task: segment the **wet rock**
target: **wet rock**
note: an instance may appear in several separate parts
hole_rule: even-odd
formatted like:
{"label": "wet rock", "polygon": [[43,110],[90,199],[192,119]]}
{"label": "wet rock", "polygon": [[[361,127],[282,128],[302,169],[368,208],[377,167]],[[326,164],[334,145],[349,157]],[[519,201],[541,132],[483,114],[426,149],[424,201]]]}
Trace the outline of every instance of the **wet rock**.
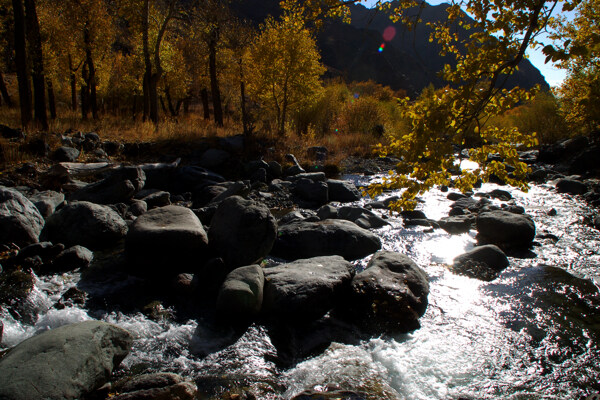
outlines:
{"label": "wet rock", "polygon": [[345,390],[331,390],[325,391],[307,390],[293,397],[292,400],[337,400],[341,399],[346,400],[364,400],[369,398],[369,395],[367,393],[355,391]]}
{"label": "wet rock", "polygon": [[139,375],[113,387],[118,394],[110,398],[117,400],[191,400],[196,399],[197,389],[195,384],[184,380],[184,378],[176,374],[163,372]]}
{"label": "wet rock", "polygon": [[587,193],[588,189],[586,184],[580,181],[573,179],[563,178],[565,179],[559,179],[556,183],[556,188],[559,193],[566,193],[575,195]]}
{"label": "wet rock", "polygon": [[467,215],[462,215],[460,216],[451,216],[443,218],[438,221],[439,226],[447,232],[451,234],[460,234],[469,232],[472,226],[475,221],[475,216]]}
{"label": "wet rock", "polygon": [[419,210],[404,210],[400,212],[400,214],[404,220],[427,220],[427,216],[426,215],[423,211]]}
{"label": "wet rock", "polygon": [[388,222],[371,211],[360,207],[347,206],[337,209],[332,206],[328,205],[320,208],[317,214],[322,220],[329,219],[341,219],[353,222],[360,227],[366,229],[374,229],[382,227],[389,224]]}
{"label": "wet rock", "polygon": [[7,244],[14,243],[19,246],[25,246],[32,243],[38,242],[40,234],[44,225],[44,219],[34,204],[23,195],[16,190],[0,186],[0,244]]}
{"label": "wet rock", "polygon": [[348,320],[371,332],[406,332],[420,328],[419,319],[425,312],[428,304],[429,285],[427,274],[413,261],[405,255],[388,251],[380,251],[373,256],[366,269],[355,276],[352,281],[348,298],[340,308],[340,313]]}
{"label": "wet rock", "polygon": [[136,219],[130,228],[125,241],[125,249],[132,266],[138,271],[153,274],[173,274],[197,270],[203,261],[207,257],[208,243],[207,235],[201,222],[191,210],[184,207],[172,205],[151,210]]}
{"label": "wet rock", "polygon": [[272,254],[287,260],[305,259],[318,256],[339,255],[348,260],[356,260],[373,253],[381,248],[381,241],[376,235],[364,229],[349,221],[341,220],[326,220],[317,222],[309,222],[301,221],[284,225],[279,228],[278,237],[273,248]]}
{"label": "wet rock", "polygon": [[509,266],[509,260],[503,251],[498,247],[494,245],[479,246],[472,250],[457,257],[453,261],[453,271],[471,277],[486,281],[490,281],[496,278],[501,271]]}
{"label": "wet rock", "polygon": [[299,320],[316,319],[322,316],[340,301],[340,296],[349,285],[354,273],[354,266],[339,256],[327,256],[298,260],[291,263],[278,265],[264,270],[265,279],[263,313],[277,320],[295,321]]}
{"label": "wet rock", "polygon": [[328,194],[328,184],[324,182],[309,180],[311,179],[302,178],[295,181],[292,187],[292,193],[302,200],[311,203],[306,205],[309,209],[313,205],[317,207],[327,203],[329,201]]}
{"label": "wet rock", "polygon": [[253,264],[265,257],[271,250],[277,234],[277,222],[267,207],[262,204],[237,196],[233,196],[221,201],[212,220],[208,233],[210,246],[231,268]]}
{"label": "wet rock", "polygon": [[52,156],[52,160],[59,162],[76,162],[79,157],[80,153],[78,149],[71,147],[65,146],[61,146],[53,152]]}
{"label": "wet rock", "polygon": [[486,243],[495,244],[501,247],[505,246],[510,247],[528,247],[535,237],[535,225],[532,219],[525,215],[511,213],[506,211],[498,210],[480,213],[476,220],[476,224],[478,232],[478,240],[482,243]]}
{"label": "wet rock", "polygon": [[52,271],[59,272],[71,271],[77,269],[87,268],[93,259],[93,252],[82,246],[76,245],[62,251],[52,263],[50,267]]}
{"label": "wet rock", "polygon": [[342,180],[337,180],[329,179],[327,181],[328,191],[328,195],[329,201],[346,202],[351,202],[360,200],[362,196],[360,192],[353,183],[348,181]]}
{"label": "wet rock", "polygon": [[43,237],[55,243],[63,243],[67,246],[81,245],[93,250],[101,249],[114,245],[127,234],[127,224],[117,213],[107,206],[81,201],[71,203],[63,207],[48,218],[42,234]]}
{"label": "wet rock", "polygon": [[34,195],[29,196],[29,200],[33,203],[43,217],[46,218],[53,214],[57,207],[58,207],[64,203],[65,198],[64,194],[49,190],[33,194]]}
{"label": "wet rock", "polygon": [[26,258],[38,256],[41,258],[44,263],[50,262],[64,250],[64,245],[60,243],[56,244],[49,242],[38,242],[25,247],[20,250],[17,256],[17,260],[22,260]]}
{"label": "wet rock", "polygon": [[217,311],[220,319],[235,325],[248,322],[261,311],[263,300],[264,276],[262,267],[255,265],[251,265],[237,268],[228,274],[223,284],[220,289],[217,300]]}
{"label": "wet rock", "polygon": [[31,273],[18,270],[11,271],[7,271],[0,274],[0,304],[22,303],[30,293],[34,286],[34,278]]}
{"label": "wet rock", "polygon": [[512,199],[512,197],[511,193],[505,190],[499,189],[493,189],[489,194],[490,197],[498,199],[504,201],[508,201]]}
{"label": "wet rock", "polygon": [[447,195],[447,199],[451,201],[455,201],[461,199],[461,198],[465,198],[467,197],[465,194],[457,192],[452,192]]}
{"label": "wet rock", "polygon": [[98,321],[87,321],[80,323],[63,326],[40,334],[26,340],[19,344],[0,360],[0,398],[10,400],[61,399],[76,399],[98,388],[107,382],[112,372],[131,350],[132,337],[127,331],[114,325]]}
{"label": "wet rock", "polygon": [[137,166],[122,167],[112,172],[110,176],[101,181],[87,185],[69,196],[69,200],[87,201],[98,204],[114,204],[131,200],[136,193],[144,187],[145,181],[145,175],[142,169]]}

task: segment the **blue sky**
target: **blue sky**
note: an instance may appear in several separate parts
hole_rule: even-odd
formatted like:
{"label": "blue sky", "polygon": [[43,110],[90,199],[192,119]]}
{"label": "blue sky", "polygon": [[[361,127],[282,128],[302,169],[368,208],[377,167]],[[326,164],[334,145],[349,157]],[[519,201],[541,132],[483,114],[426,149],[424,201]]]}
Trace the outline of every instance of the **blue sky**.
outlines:
{"label": "blue sky", "polygon": [[[544,63],[545,57],[541,51],[541,49],[528,49],[528,56],[530,60],[540,71],[545,77],[547,82],[552,86],[559,86],[566,76],[565,71],[556,67],[550,62],[546,64]],[[362,2],[364,6],[371,7],[376,3],[376,0],[366,0]],[[445,0],[428,0],[429,4],[437,5],[449,1]]]}

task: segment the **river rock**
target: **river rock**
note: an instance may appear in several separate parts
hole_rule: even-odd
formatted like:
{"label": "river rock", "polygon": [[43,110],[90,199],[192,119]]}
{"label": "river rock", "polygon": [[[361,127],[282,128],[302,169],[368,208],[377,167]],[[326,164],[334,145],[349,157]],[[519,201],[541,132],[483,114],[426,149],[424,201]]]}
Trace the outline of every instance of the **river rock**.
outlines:
{"label": "river rock", "polygon": [[142,198],[142,200],[147,204],[147,209],[151,209],[159,207],[163,207],[171,205],[170,193],[165,191],[157,191]]}
{"label": "river rock", "polygon": [[48,218],[42,236],[55,243],[63,243],[67,246],[81,245],[93,250],[97,250],[114,245],[126,235],[128,227],[125,221],[114,211],[110,207],[83,201],[68,204]]}
{"label": "river rock", "polygon": [[499,246],[516,247],[528,247],[535,237],[535,225],[533,221],[528,215],[516,214],[505,211],[496,210],[481,213],[477,216],[476,223],[478,234],[478,241],[485,243],[495,244]]}
{"label": "river rock", "polygon": [[53,152],[52,157],[53,161],[64,162],[76,162],[79,157],[80,153],[78,149],[72,147],[66,146],[61,146]]}
{"label": "river rock", "polygon": [[145,201],[141,200],[132,200],[128,207],[128,208],[127,212],[134,216],[138,217],[139,216],[143,214],[148,211],[148,206]]}
{"label": "river rock", "polygon": [[71,270],[87,268],[93,260],[93,252],[82,246],[76,245],[62,251],[53,261],[51,267],[52,271],[62,272]]}
{"label": "river rock", "polygon": [[77,399],[98,388],[107,382],[112,372],[129,353],[132,343],[132,336],[125,330],[114,325],[98,321],[86,321],[80,323],[63,326],[40,334],[26,340],[19,344],[0,360],[0,398],[8,400],[63,399]]}
{"label": "river rock", "polygon": [[115,386],[115,391],[119,394],[110,398],[116,400],[192,400],[196,398],[197,390],[196,385],[192,382],[185,381],[182,377],[176,374],[163,372],[153,373],[136,376],[122,384]]}
{"label": "river rock", "polygon": [[266,206],[251,200],[246,200],[239,196],[232,196],[222,201],[212,219],[208,234],[210,245],[216,252],[231,268],[253,264],[265,257],[271,250],[277,234],[277,222]]}
{"label": "river rock", "polygon": [[218,149],[208,149],[203,153],[198,162],[200,166],[211,169],[216,168],[222,167],[231,158],[231,154],[226,151]]}
{"label": "river rock", "polygon": [[261,309],[263,301],[264,275],[262,267],[258,265],[251,265],[237,268],[228,274],[220,289],[217,300],[217,312],[221,320],[227,320],[233,324],[242,323],[246,322],[251,318],[259,313]]}
{"label": "river rock", "polygon": [[292,321],[299,320],[316,319],[322,316],[340,301],[340,296],[350,284],[355,270],[353,265],[339,256],[326,256],[307,259],[297,260],[293,262],[264,269],[265,280],[263,312],[270,317]]}
{"label": "river rock", "polygon": [[494,245],[484,245],[476,247],[472,250],[457,257],[453,261],[453,270],[458,273],[482,280],[489,281],[495,279],[501,271],[509,265],[509,260],[503,251],[498,247]]}
{"label": "river rock", "polygon": [[98,182],[89,184],[71,194],[69,200],[87,201],[98,204],[112,204],[126,202],[132,199],[136,192],[140,191],[144,186],[146,177],[144,172],[140,166],[125,166],[115,170],[106,178]]}
{"label": "river rock", "polygon": [[136,219],[130,228],[125,241],[125,251],[135,270],[151,273],[175,274],[181,272],[195,271],[203,262],[207,256],[208,244],[207,235],[201,222],[191,210],[180,206],[171,205],[166,207],[156,208],[149,211]]}
{"label": "river rock", "polygon": [[314,205],[319,206],[325,204],[329,201],[328,194],[328,187],[327,183],[319,181],[315,181],[305,178],[294,180],[294,184],[292,187],[292,193],[302,200],[308,202],[307,206],[310,207]]}
{"label": "river rock", "polygon": [[64,203],[65,198],[64,194],[49,190],[41,192],[29,196],[29,200],[33,203],[43,217],[46,218],[53,214],[57,207],[58,207]]}
{"label": "river rock", "polygon": [[573,179],[564,178],[560,179],[556,182],[556,188],[559,193],[566,193],[576,195],[583,194],[587,192],[588,188],[586,184],[580,181]]}
{"label": "river rock", "polygon": [[353,183],[349,181],[329,179],[327,181],[328,191],[328,195],[329,201],[346,202],[351,202],[360,200],[362,197],[361,193]]}
{"label": "river rock", "polygon": [[439,226],[447,232],[453,235],[456,234],[460,234],[469,232],[472,226],[475,221],[475,216],[469,215],[461,215],[457,216],[451,216],[443,218],[438,221]]}
{"label": "river rock", "polygon": [[44,263],[50,262],[57,256],[65,249],[64,245],[60,243],[56,244],[49,242],[37,242],[39,243],[34,243],[23,248],[19,251],[17,257],[17,261],[20,262],[27,258],[39,256]]}
{"label": "river rock", "polygon": [[362,258],[377,251],[381,248],[381,242],[378,236],[364,229],[349,221],[341,220],[324,220],[326,221],[312,222],[300,221],[284,225],[279,228],[278,236],[272,251],[273,255],[289,260],[304,259],[318,256],[339,255],[348,260],[354,260]]}
{"label": "river rock", "polygon": [[0,186],[0,245],[14,243],[19,246],[25,246],[32,243],[38,242],[40,234],[44,226],[44,219],[32,202],[19,192],[13,189],[2,186]]}
{"label": "river rock", "polygon": [[360,227],[366,229],[370,229],[379,228],[389,224],[388,222],[371,211],[360,207],[348,206],[341,207],[339,209],[330,204],[322,207],[317,211],[317,215],[321,220],[332,219],[341,219],[353,222]]}
{"label": "river rock", "polygon": [[390,332],[405,332],[420,328],[419,319],[425,312],[428,304],[429,285],[427,274],[413,261],[405,255],[388,251],[380,251],[374,255],[364,271],[357,274],[352,281],[348,299],[344,303],[341,311],[345,318],[367,330],[379,333]]}

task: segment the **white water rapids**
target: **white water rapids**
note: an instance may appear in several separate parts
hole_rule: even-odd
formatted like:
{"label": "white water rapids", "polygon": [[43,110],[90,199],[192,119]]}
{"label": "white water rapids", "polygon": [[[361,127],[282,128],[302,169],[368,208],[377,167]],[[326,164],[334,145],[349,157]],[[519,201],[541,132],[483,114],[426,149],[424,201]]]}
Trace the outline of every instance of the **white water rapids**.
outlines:
{"label": "white water rapids", "polygon": [[[66,290],[78,284],[79,274],[64,274],[39,278],[26,307],[39,315],[35,321],[24,321],[2,310],[0,316],[5,325],[1,348],[13,346],[39,331],[90,318],[102,319],[130,330],[136,337],[133,350],[123,363],[123,370],[156,369],[173,371],[198,380],[201,387],[212,385],[207,378],[237,383],[252,390],[260,398],[290,398],[305,390],[323,391],[341,389],[364,393],[375,399],[573,399],[600,392],[600,296],[593,282],[600,277],[600,233],[583,223],[588,210],[585,204],[571,197],[557,194],[549,185],[534,186],[527,194],[512,189],[513,198],[534,218],[538,232],[546,235],[533,250],[537,257],[522,259],[511,258],[511,265],[493,282],[485,282],[452,273],[447,267],[455,257],[475,245],[474,233],[451,236],[441,229],[428,233],[424,227],[404,228],[400,219],[390,218],[391,226],[376,230],[382,239],[384,249],[403,252],[425,269],[430,278],[429,306],[418,331],[393,337],[376,337],[353,344],[332,343],[323,353],[304,360],[287,369],[280,369],[275,362],[277,351],[265,329],[254,324],[239,338],[232,332],[209,328],[200,320],[154,322],[140,313],[127,313],[70,307],[60,310],[51,307]],[[450,203],[443,192],[434,190],[423,197],[419,208],[432,220],[448,215]],[[498,186],[485,184],[480,191],[488,192]],[[556,216],[546,214],[552,207],[557,211]]]}

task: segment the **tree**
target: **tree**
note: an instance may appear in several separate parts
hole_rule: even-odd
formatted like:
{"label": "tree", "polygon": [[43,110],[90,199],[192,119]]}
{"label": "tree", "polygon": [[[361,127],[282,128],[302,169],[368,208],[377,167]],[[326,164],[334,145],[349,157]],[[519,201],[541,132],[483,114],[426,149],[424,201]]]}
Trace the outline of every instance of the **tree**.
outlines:
{"label": "tree", "polygon": [[295,16],[287,13],[280,22],[271,18],[267,19],[262,27],[260,35],[249,51],[250,81],[250,90],[262,103],[265,108],[275,115],[277,132],[282,136],[285,132],[285,127],[288,113],[294,110],[304,102],[309,101],[318,95],[322,87],[319,79],[325,70],[320,63],[320,56],[313,37],[301,21]]}
{"label": "tree", "polygon": [[17,72],[17,78],[19,90],[19,101],[20,107],[21,123],[24,128],[28,126],[32,119],[31,97],[31,91],[29,71],[29,66],[27,60],[27,56],[25,22],[25,16],[23,2],[22,0],[12,0],[14,20],[14,36],[15,58],[15,64]]}
{"label": "tree", "polygon": [[557,92],[561,100],[561,109],[567,121],[572,127],[575,132],[587,133],[600,128],[600,2],[596,0],[585,0],[576,8],[576,16],[571,22],[567,22],[563,19],[556,19],[557,32],[553,37],[564,44],[562,51],[557,50],[552,46],[547,46],[548,58],[560,61],[560,67],[567,69],[568,74],[566,79]]}
{"label": "tree", "polygon": [[31,61],[31,75],[33,84],[34,96],[34,101],[35,119],[41,126],[43,130],[48,130],[48,122],[46,108],[45,84],[43,55],[39,21],[38,19],[35,0],[25,0],[24,4],[25,8],[25,16],[27,39],[29,47],[29,57]]}
{"label": "tree", "polygon": [[[405,188],[401,198],[396,204],[396,208],[411,208],[415,206],[414,197],[438,184],[453,185],[463,190],[469,190],[479,179],[486,180],[494,174],[510,184],[526,189],[525,177],[528,170],[526,164],[519,162],[517,147],[535,145],[535,135],[524,135],[514,128],[497,127],[490,124],[490,117],[503,113],[531,97],[532,93],[518,88],[508,90],[501,88],[509,75],[517,69],[529,46],[537,44],[537,38],[546,28],[555,9],[561,2],[563,10],[572,10],[579,1],[513,0],[500,2],[493,0],[461,0],[450,2],[446,10],[447,20],[434,25],[430,40],[440,43],[442,55],[452,56],[456,62],[452,65],[446,65],[442,73],[448,83],[447,87],[429,92],[415,100],[404,99],[400,105],[403,114],[410,124],[409,132],[398,132],[389,138],[389,144],[378,147],[381,154],[393,154],[402,160],[384,183],[371,186],[369,193],[376,196],[387,188]],[[334,0],[310,0],[303,2],[289,0],[283,5],[290,10],[295,10],[306,16],[335,14],[348,17],[347,4],[356,1]],[[406,12],[410,7],[426,6],[415,0],[403,0],[398,2],[377,2],[380,8],[390,10],[392,19],[400,19],[409,24],[419,23],[413,12]],[[457,176],[452,175],[458,161],[454,144],[468,150],[469,158],[479,163],[479,168],[473,171],[463,171]],[[493,161],[488,163],[487,158],[490,153],[498,153],[504,162]],[[466,41],[459,42],[458,28],[469,34]],[[514,170],[509,174],[507,165]]]}

